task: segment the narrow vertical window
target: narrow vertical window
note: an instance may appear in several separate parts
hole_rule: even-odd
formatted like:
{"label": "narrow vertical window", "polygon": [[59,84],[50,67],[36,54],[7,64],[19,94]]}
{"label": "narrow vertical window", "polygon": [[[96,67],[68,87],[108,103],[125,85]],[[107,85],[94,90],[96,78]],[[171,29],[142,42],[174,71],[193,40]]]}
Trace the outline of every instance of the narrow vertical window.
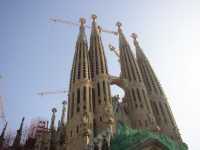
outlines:
{"label": "narrow vertical window", "polygon": [[101,123],[103,121],[101,115],[100,118]]}
{"label": "narrow vertical window", "polygon": [[146,95],[144,89],[142,89],[142,93],[146,107],[148,111],[150,111],[148,102],[147,101]]}
{"label": "narrow vertical window", "polygon": [[87,89],[84,85],[83,92],[83,100],[85,104],[86,100],[86,96],[87,90],[86,92]]}
{"label": "narrow vertical window", "polygon": [[100,51],[100,55],[101,67],[101,73],[104,73],[104,66],[103,61],[102,50],[100,48],[99,53]]}
{"label": "narrow vertical window", "polygon": [[[96,60],[95,58],[96,62],[96,73],[98,76],[99,72],[99,67],[98,60],[99,60],[98,57],[97,51],[98,53],[97,48],[96,46],[95,48],[95,54]],[[96,43],[96,39],[95,37],[95,41]]]}
{"label": "narrow vertical window", "polygon": [[86,56],[85,55],[86,51],[84,49],[83,52],[83,78],[86,78]]}
{"label": "narrow vertical window", "polygon": [[159,115],[159,112],[156,102],[153,102],[153,104],[155,108],[156,113]]}
{"label": "narrow vertical window", "polygon": [[146,80],[146,83],[149,91],[152,91],[152,89],[149,75],[148,74],[147,70],[144,64],[141,64],[142,67],[140,68],[142,68],[144,73],[143,73]]}
{"label": "narrow vertical window", "polygon": [[133,58],[132,54],[130,51],[126,51],[128,52],[128,58],[131,65],[130,64],[130,68],[131,68],[134,79],[135,80],[136,80],[136,76],[137,76],[135,72],[135,70],[137,71],[137,69],[135,69],[136,66],[134,68],[134,66],[132,62],[133,61],[134,63],[134,59],[132,59],[132,60],[131,62],[131,57],[130,59],[131,55],[132,57]]}
{"label": "narrow vertical window", "polygon": [[95,90],[96,89],[92,88],[92,98],[93,102],[92,100],[93,104],[93,110],[95,110],[95,104],[96,106],[95,101]]}
{"label": "narrow vertical window", "polygon": [[[92,60],[88,62],[90,63],[89,66],[90,64],[91,75],[92,80],[94,76],[94,69],[92,63],[93,63],[93,59],[94,55],[93,57],[93,51],[91,49],[89,52],[89,58],[91,58],[87,60]],[[90,74],[90,73],[89,72],[89,74]]]}
{"label": "narrow vertical window", "polygon": [[137,91],[138,98],[141,104],[141,98],[139,89],[137,87],[136,91]]}
{"label": "narrow vertical window", "polygon": [[151,103],[152,108],[154,115],[158,115],[158,114],[155,107],[155,102],[154,101],[150,101]]}
{"label": "narrow vertical window", "polygon": [[74,71],[73,74],[73,84],[75,82],[76,74],[77,60],[78,50],[76,48],[76,52],[74,58],[74,64],[73,65],[75,66],[72,67]]}
{"label": "narrow vertical window", "polygon": [[79,132],[79,126],[77,126],[76,129],[77,135]]}
{"label": "narrow vertical window", "polygon": [[175,127],[175,125],[173,119],[171,115],[171,113],[166,103],[165,106],[169,117],[172,125]]}
{"label": "narrow vertical window", "polygon": [[107,95],[106,88],[105,81],[103,81],[103,88],[104,94],[104,98],[105,104],[107,99]]}
{"label": "narrow vertical window", "polygon": [[135,89],[132,89],[132,93],[134,101],[136,101],[136,96],[134,90]]}
{"label": "narrow vertical window", "polygon": [[92,97],[92,94],[91,87],[89,87],[89,109],[91,113],[92,107],[91,101]]}
{"label": "narrow vertical window", "polygon": [[79,57],[78,70],[78,79],[80,79],[81,73],[81,50],[79,50],[79,54],[80,52]]}
{"label": "narrow vertical window", "polygon": [[97,127],[95,118],[93,121],[93,125],[94,137],[97,135],[97,128],[96,130]]}
{"label": "narrow vertical window", "polygon": [[78,88],[77,91],[77,112],[80,112],[80,106],[79,108],[80,100],[80,88]]}
{"label": "narrow vertical window", "polygon": [[165,123],[167,123],[167,119],[164,111],[162,106],[161,101],[159,104],[161,112],[162,112]]}
{"label": "narrow vertical window", "polygon": [[72,93],[72,100],[71,113],[71,119],[73,117],[74,107],[74,93]]}
{"label": "narrow vertical window", "polygon": [[70,137],[72,137],[72,129],[70,132]]}
{"label": "narrow vertical window", "polygon": [[[127,53],[124,53],[125,57],[125,61],[127,68],[129,65],[128,60],[126,54]],[[128,76],[128,78],[131,82],[132,79],[129,68],[127,70]]]}
{"label": "narrow vertical window", "polygon": [[78,87],[77,92],[77,104],[81,103],[80,102],[80,89]]}
{"label": "narrow vertical window", "polygon": [[110,85],[108,81],[107,83],[108,95],[110,103],[112,104],[112,100],[111,96]]}
{"label": "narrow vertical window", "polygon": [[145,121],[145,125],[147,128],[148,124],[148,121],[146,119]]}
{"label": "narrow vertical window", "polygon": [[142,126],[142,121],[141,120],[137,121],[139,122],[139,126],[142,127],[143,125]]}
{"label": "narrow vertical window", "polygon": [[147,66],[147,71],[151,80],[152,84],[153,87],[155,92],[158,93],[155,82],[154,81],[153,75],[151,73],[148,67]]}
{"label": "narrow vertical window", "polygon": [[108,73],[107,68],[107,60],[106,60],[104,51],[102,51],[104,60],[105,64],[104,62],[105,66],[105,73],[107,74]]}
{"label": "narrow vertical window", "polygon": [[100,83],[98,81],[97,86],[98,94],[99,98],[101,94],[100,93]]}

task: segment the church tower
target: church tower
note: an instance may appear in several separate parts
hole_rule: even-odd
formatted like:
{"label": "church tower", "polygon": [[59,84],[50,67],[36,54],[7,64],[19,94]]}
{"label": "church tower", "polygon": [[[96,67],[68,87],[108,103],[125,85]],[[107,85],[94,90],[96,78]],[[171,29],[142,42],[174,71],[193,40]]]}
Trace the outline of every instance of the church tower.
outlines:
{"label": "church tower", "polygon": [[5,137],[4,139],[6,129],[8,124],[8,123],[7,121],[4,127],[0,136],[0,149],[3,149],[3,144],[4,146]]}
{"label": "church tower", "polygon": [[169,136],[173,139],[177,141],[182,141],[181,138],[180,134],[177,127],[175,120],[172,113],[166,97],[160,84],[149,62],[142,49],[141,49],[137,40],[137,35],[133,33],[132,36],[134,41],[134,45],[136,49],[136,53],[137,59],[142,75],[148,94],[148,98],[149,96],[150,100],[154,115],[156,119],[157,123],[160,128],[161,132]]}
{"label": "church tower", "polygon": [[50,149],[48,150],[55,150],[56,148],[56,131],[55,122],[57,109],[56,108],[52,108],[52,114],[50,128],[50,140],[49,145]]}
{"label": "church tower", "polygon": [[124,101],[126,104],[128,112],[128,115],[130,119],[132,128],[144,129],[155,130],[157,125],[154,117],[153,114],[149,99],[147,95],[147,92],[144,84],[142,78],[137,62],[133,53],[122,31],[120,22],[117,23],[118,28],[119,40],[119,53],[120,57],[121,73],[121,78],[125,81],[126,85],[124,89],[125,90],[125,94]]}
{"label": "church tower", "polygon": [[107,65],[104,49],[100,34],[101,30],[99,26],[97,26],[96,20],[97,16],[96,15],[92,15],[92,26],[90,40],[90,45],[89,52],[91,68],[91,75],[93,83],[92,94],[93,103],[94,117],[94,136],[95,136],[100,133],[106,129],[110,129],[111,131],[113,130],[113,126],[114,120],[111,95]]}
{"label": "church tower", "polygon": [[85,146],[91,142],[93,126],[93,116],[92,99],[91,95],[92,91],[92,84],[89,65],[88,46],[86,37],[84,23],[85,25],[85,19],[81,18],[80,21],[80,29],[78,37],[76,44],[75,52],[71,74],[70,86],[68,96],[68,101],[69,105],[66,129],[67,129],[66,146],[66,150],[82,150]]}
{"label": "church tower", "polygon": [[21,122],[20,127],[17,131],[17,133],[14,140],[12,147],[17,150],[20,149],[21,145],[20,144],[22,136],[22,134],[23,126],[25,118],[23,117]]}

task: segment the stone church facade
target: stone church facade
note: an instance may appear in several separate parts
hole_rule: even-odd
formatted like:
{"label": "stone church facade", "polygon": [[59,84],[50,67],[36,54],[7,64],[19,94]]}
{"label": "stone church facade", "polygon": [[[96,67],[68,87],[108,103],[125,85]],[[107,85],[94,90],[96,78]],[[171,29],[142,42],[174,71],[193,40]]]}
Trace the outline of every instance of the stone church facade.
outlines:
{"label": "stone church facade", "polygon": [[[140,46],[136,34],[132,34],[133,41],[136,51],[136,57],[123,32],[121,22],[116,23],[119,43],[118,54],[120,64],[121,72],[119,77],[111,76],[109,72],[103,44],[101,37],[101,28],[97,25],[96,16],[92,14],[92,21],[90,39],[88,43],[85,31],[85,19],[81,17],[80,22],[79,34],[76,42],[75,51],[70,78],[70,83],[68,95],[67,123],[64,122],[66,111],[66,102],[63,103],[62,117],[57,128],[55,126],[56,109],[52,109],[52,117],[49,130],[36,139],[32,149],[37,150],[121,150],[119,141],[115,143],[117,136],[124,136],[123,140],[131,136],[128,147],[124,146],[124,150],[186,150],[187,146],[183,142],[176,123],[164,92],[155,74],[149,61]],[[114,84],[123,89],[125,94],[121,103],[118,96],[112,96],[110,86]],[[119,144],[117,147],[113,148],[112,144],[115,145]],[[119,132],[121,128],[121,134]]]}

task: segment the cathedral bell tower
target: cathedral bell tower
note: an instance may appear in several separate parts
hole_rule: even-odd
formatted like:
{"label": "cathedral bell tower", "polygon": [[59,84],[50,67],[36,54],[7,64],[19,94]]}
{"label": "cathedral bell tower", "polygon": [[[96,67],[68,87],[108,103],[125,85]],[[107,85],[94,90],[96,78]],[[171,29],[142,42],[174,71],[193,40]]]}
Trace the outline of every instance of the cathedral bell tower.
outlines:
{"label": "cathedral bell tower", "polygon": [[137,61],[139,65],[144,82],[146,87],[153,111],[155,117],[158,125],[159,125],[161,132],[167,135],[173,139],[177,141],[182,141],[181,138],[180,134],[177,127],[175,120],[172,113],[166,97],[160,84],[147,58],[143,52],[143,50],[141,49],[137,40],[137,35],[133,33],[132,36],[135,48],[136,48],[136,51]]}
{"label": "cathedral bell tower", "polygon": [[20,149],[21,145],[20,146],[21,142],[20,144],[22,136],[22,134],[23,126],[25,118],[23,117],[21,122],[20,127],[17,131],[17,133],[14,140],[12,147],[12,148],[17,150]]}
{"label": "cathedral bell tower", "polygon": [[99,26],[97,26],[96,20],[97,16],[96,15],[92,15],[92,26],[90,40],[89,56],[90,56],[91,75],[93,83],[92,93],[94,117],[94,123],[93,121],[94,129],[94,136],[98,135],[100,133],[108,129],[112,132],[113,128],[114,120],[112,104],[112,101],[110,87],[108,71],[106,59],[103,44],[101,38],[101,30]]}
{"label": "cathedral bell tower", "polygon": [[129,44],[124,35],[121,28],[122,24],[119,22],[117,22],[118,31],[119,39],[119,51],[121,70],[121,74],[120,78],[124,80],[126,84],[124,88],[125,92],[124,103],[126,103],[129,118],[130,118],[132,128],[143,129],[155,130],[157,125],[155,120],[147,93],[137,62],[133,53],[129,45]]}
{"label": "cathedral bell tower", "polygon": [[68,102],[69,104],[67,122],[66,128],[67,130],[66,150],[81,150],[90,143],[93,136],[92,132],[93,130],[93,119],[92,96],[92,84],[90,70],[88,51],[88,46],[86,37],[84,24],[86,22],[84,18],[80,18],[80,29],[77,41],[76,43],[75,52],[71,74],[70,86],[68,96]]}

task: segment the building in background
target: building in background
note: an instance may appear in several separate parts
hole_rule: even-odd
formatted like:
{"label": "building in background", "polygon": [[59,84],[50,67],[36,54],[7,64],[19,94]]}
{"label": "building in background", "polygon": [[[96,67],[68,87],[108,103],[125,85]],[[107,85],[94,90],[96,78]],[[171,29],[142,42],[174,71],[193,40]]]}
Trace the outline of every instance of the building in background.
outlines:
{"label": "building in background", "polygon": [[28,137],[33,138],[35,138],[42,135],[45,131],[46,133],[48,129],[48,120],[46,120],[41,118],[38,118],[34,119],[31,121],[28,133]]}

